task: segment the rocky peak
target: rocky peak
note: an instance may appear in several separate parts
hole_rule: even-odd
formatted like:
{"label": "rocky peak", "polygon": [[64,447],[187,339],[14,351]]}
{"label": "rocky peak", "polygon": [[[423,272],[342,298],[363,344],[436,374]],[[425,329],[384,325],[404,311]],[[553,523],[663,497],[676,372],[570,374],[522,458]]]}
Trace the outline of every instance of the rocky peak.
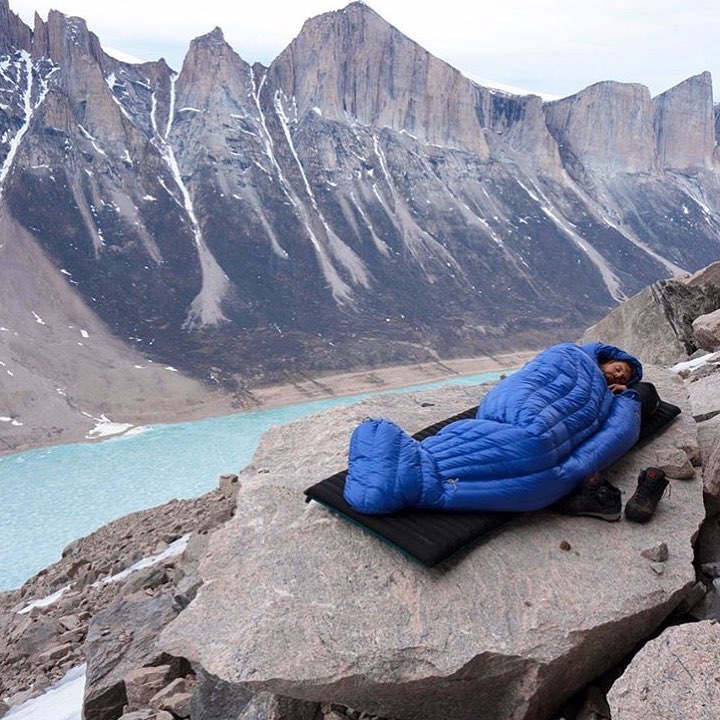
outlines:
{"label": "rocky peak", "polygon": [[637,173],[654,171],[657,165],[653,125],[654,110],[649,91],[645,86],[608,81],[595,84],[572,96],[545,104],[545,110],[548,126],[558,142],[563,158],[591,172],[601,173]]}
{"label": "rocky peak", "polygon": [[30,30],[22,21],[17,14],[10,10],[8,0],[0,0],[0,53],[10,53],[20,49],[23,49],[29,52],[32,44],[32,34]]}
{"label": "rocky peak", "polygon": [[122,111],[114,99],[106,78],[105,65],[110,69],[118,67],[118,62],[105,54],[96,35],[89,31],[84,20],[77,17],[70,17],[51,9],[46,23],[36,15],[34,32],[33,53],[35,58],[49,58],[57,70],[50,85],[46,103],[37,111],[47,126],[60,129],[70,137],[80,132],[85,137],[101,138],[107,148],[113,145],[117,152],[124,152],[126,145],[126,130]]}
{"label": "rocky peak", "polygon": [[221,28],[216,26],[213,30],[192,40],[189,48],[188,55],[204,51],[214,51],[224,53],[230,48],[225,39],[224,34]]}
{"label": "rocky peak", "polygon": [[223,32],[219,27],[215,27],[211,32],[196,38],[191,42],[188,52],[184,60],[181,75],[182,80],[187,84],[199,84],[203,86],[220,83],[230,80],[233,74],[239,74],[247,76],[249,72],[249,66],[232,48],[225,40]]}
{"label": "rocky peak", "polygon": [[661,166],[668,169],[682,170],[700,167],[711,168],[715,143],[712,80],[708,71],[688,79],[654,98],[655,114],[655,129],[658,155]]}
{"label": "rocky peak", "polygon": [[476,111],[481,125],[492,131],[487,137],[491,149],[499,139],[501,144],[525,155],[535,167],[550,175],[558,175],[561,171],[561,161],[557,144],[548,129],[543,110],[543,100],[535,95],[517,96],[496,90],[477,86],[479,101]]}
{"label": "rocky peak", "polygon": [[476,111],[479,102],[477,87],[458,71],[432,55],[408,38],[365,5],[355,2],[341,10],[321,15],[307,21],[298,36],[271,65],[270,73],[275,85],[296,102],[299,116],[319,107],[325,117],[346,122],[350,119],[369,126],[386,127],[411,134],[421,140],[435,144],[458,147],[486,157],[488,150]]}
{"label": "rocky peak", "polygon": [[88,56],[97,63],[101,64],[105,54],[96,35],[88,30],[85,20],[78,17],[69,17],[55,10],[50,10],[47,22],[43,22],[40,17],[36,15],[33,47],[34,53],[37,57],[47,57],[57,64],[67,65],[80,56]]}
{"label": "rocky peak", "polygon": [[[226,41],[220,28],[216,27],[213,31],[192,41],[176,85],[176,94],[174,126],[179,131],[189,131],[196,142],[189,143],[188,147],[197,150],[193,154],[195,163],[209,154],[215,158],[226,151],[225,132],[229,127],[234,127],[246,114],[255,112],[252,97],[253,73],[248,63],[239,56]],[[223,132],[217,132],[218,127],[223,127]]]}

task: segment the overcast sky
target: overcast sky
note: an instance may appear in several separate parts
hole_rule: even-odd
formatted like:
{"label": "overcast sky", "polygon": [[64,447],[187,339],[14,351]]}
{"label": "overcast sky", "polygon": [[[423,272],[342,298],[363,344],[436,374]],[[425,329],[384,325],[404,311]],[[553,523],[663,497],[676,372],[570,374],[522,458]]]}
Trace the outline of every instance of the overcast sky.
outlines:
{"label": "overcast sky", "polygon": [[[490,0],[478,3],[467,0],[442,0],[438,2],[402,0],[369,0],[368,5],[410,38],[474,79],[487,80],[547,95],[566,96],[601,80],[643,83],[655,95],[706,69],[713,73],[716,101],[720,99],[720,2],[716,0]],[[49,8],[84,18],[103,44],[147,61],[163,58],[178,71],[191,40],[220,26],[228,42],[244,60],[268,65],[297,34],[307,17],[342,8],[348,3],[329,0],[269,0],[233,3],[224,0],[53,0],[10,0],[10,7],[31,25],[35,10],[46,20]]]}

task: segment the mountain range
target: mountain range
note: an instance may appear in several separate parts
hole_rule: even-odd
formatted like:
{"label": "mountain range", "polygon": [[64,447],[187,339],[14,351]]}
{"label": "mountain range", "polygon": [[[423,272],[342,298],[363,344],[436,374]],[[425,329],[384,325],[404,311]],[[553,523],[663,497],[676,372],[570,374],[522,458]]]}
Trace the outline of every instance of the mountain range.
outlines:
{"label": "mountain range", "polygon": [[[125,368],[119,375],[97,370],[95,383],[115,387],[118,398],[137,364],[168,365],[189,381],[236,392],[306,374],[519,349],[569,337],[654,280],[693,271],[720,255],[720,196],[717,116],[709,73],[703,72],[653,98],[644,85],[602,82],[552,103],[482,87],[410,40],[361,1],[311,19],[268,68],[246,63],[226,42],[219,27],[192,42],[179,72],[162,61],[128,64],[109,56],[83,20],[53,11],[30,28],[0,0],[0,351],[7,370],[14,364],[28,371],[22,408],[47,396],[36,389],[45,386],[65,404],[80,392],[86,407],[97,401],[85,382],[94,365]],[[137,404],[151,391],[153,383],[138,391]],[[86,335],[104,339],[89,349]]]}

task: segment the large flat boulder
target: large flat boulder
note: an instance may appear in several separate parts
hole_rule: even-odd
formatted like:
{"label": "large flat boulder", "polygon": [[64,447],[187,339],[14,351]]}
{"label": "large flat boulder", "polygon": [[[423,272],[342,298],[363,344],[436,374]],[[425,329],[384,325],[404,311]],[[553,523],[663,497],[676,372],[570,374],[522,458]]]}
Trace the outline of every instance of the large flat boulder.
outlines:
{"label": "large flat boulder", "polygon": [[720,366],[713,365],[704,367],[702,373],[694,373],[690,376],[687,386],[693,415],[698,422],[702,422],[720,414]]}
{"label": "large flat boulder", "polygon": [[720,626],[712,620],[681,625],[667,629],[657,638],[647,643],[634,658],[624,673],[611,687],[608,698],[613,720],[637,720],[641,718],[684,718],[696,720],[713,720],[720,717],[720,683],[717,678],[720,664]]}
{"label": "large flat boulder", "polygon": [[[481,388],[445,388],[428,392],[384,397],[320,414],[266,433],[251,466],[242,473],[236,516],[210,539],[209,552],[199,571],[205,581],[194,601],[164,631],[159,644],[165,652],[186,658],[225,684],[310,701],[330,701],[390,718],[475,720],[479,717],[520,720],[548,718],[564,700],[613,665],[660,624],[694,585],[692,539],[704,517],[700,472],[688,480],[672,480],[672,492],[662,500],[655,518],[646,525],[561,516],[545,511],[520,516],[482,542],[430,571],[315,503],[304,504],[302,489],[344,466],[350,430],[367,415],[390,417],[412,432],[475,404],[483,393]],[[686,413],[659,437],[632,451],[609,474],[628,499],[641,469],[675,450],[698,455],[683,382],[667,372],[651,375],[663,398],[680,405]],[[670,553],[664,562],[654,562],[641,554],[665,542]]]}
{"label": "large flat boulder", "polygon": [[720,307],[720,288],[710,284],[697,286],[674,280],[663,280],[652,284],[622,304],[585,332],[582,342],[598,340],[616,345],[635,355],[643,362],[664,366],[670,366],[696,351],[698,347],[691,323],[699,316],[712,312]]}

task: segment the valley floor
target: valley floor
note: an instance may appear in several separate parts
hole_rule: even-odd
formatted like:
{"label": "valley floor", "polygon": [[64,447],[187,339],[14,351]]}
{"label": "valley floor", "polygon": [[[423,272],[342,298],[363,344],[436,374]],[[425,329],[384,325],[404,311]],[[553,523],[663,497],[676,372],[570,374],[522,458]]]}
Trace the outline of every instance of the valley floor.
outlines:
{"label": "valley floor", "polygon": [[[148,409],[146,413],[127,416],[112,411],[113,399],[107,396],[108,405],[106,423],[78,414],[69,424],[67,416],[53,419],[51,409],[47,408],[41,420],[43,427],[27,424],[20,428],[0,427],[0,456],[60,443],[68,443],[99,439],[131,430],[135,427],[148,424],[184,422],[265,408],[279,407],[307,401],[338,397],[424,384],[456,377],[518,368],[535,355],[537,351],[521,351],[512,353],[446,360],[380,368],[316,377],[303,377],[286,384],[257,388],[246,393],[240,400],[221,394],[210,395],[206,403],[200,402],[196,396],[191,403],[181,396],[174,398],[163,395],[163,410],[154,409],[153,399],[148,397],[145,405]],[[10,438],[9,434],[19,430],[23,437]]]}
{"label": "valley floor", "polygon": [[500,372],[517,368],[536,355],[538,351],[521,351],[512,353],[428,362],[409,365],[387,367],[304,379],[291,383],[252,390],[252,397],[257,400],[259,407],[275,407],[313,400],[352,395],[367,392],[392,389],[434,382],[451,378],[496,371]]}

